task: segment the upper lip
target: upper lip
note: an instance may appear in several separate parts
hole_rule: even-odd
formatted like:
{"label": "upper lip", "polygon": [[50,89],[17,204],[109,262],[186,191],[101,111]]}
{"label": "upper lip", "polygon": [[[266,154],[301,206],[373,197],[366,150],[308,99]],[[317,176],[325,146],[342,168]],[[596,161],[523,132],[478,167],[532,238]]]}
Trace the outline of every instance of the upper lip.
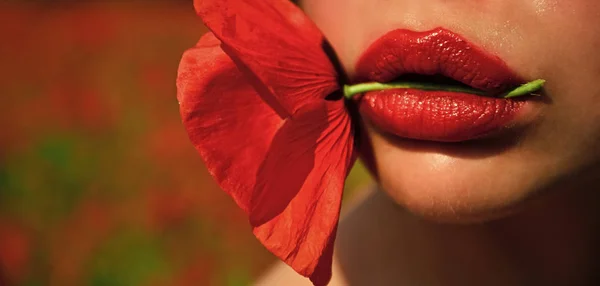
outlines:
{"label": "upper lip", "polygon": [[400,29],[387,33],[368,48],[359,60],[356,67],[356,81],[368,81],[387,82],[406,74],[441,75],[478,89],[492,93],[504,91],[525,82],[498,57],[490,54],[466,40],[460,36],[443,28],[437,28],[429,31],[417,32]]}

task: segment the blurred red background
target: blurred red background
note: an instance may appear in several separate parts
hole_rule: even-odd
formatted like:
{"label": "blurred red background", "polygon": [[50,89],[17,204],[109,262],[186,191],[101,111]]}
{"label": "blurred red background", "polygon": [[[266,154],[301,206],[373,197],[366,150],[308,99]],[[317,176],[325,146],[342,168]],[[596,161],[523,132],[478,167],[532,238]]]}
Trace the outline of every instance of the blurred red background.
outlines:
{"label": "blurred red background", "polygon": [[[205,30],[195,14],[191,1],[43,2],[8,2],[0,5],[0,91],[2,95],[0,145],[0,285],[247,285],[275,260],[253,237],[246,219],[230,198],[220,191],[205,169],[181,125],[176,97],[175,80],[179,60],[184,50],[194,45]],[[352,189],[369,181],[360,167],[351,174],[347,188]]]}

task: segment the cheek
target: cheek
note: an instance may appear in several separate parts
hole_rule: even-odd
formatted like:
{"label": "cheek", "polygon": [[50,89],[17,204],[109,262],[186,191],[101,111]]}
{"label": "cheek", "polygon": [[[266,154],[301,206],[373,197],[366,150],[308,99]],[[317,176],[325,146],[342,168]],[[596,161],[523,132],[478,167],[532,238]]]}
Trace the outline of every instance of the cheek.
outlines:
{"label": "cheek", "polygon": [[302,2],[302,8],[306,13],[318,26],[336,51],[337,55],[345,70],[351,73],[354,68],[354,64],[364,48],[360,44],[366,42],[363,36],[366,27],[370,27],[370,15],[377,15],[373,10],[364,10],[367,9],[374,9],[373,2],[361,0],[306,0]]}

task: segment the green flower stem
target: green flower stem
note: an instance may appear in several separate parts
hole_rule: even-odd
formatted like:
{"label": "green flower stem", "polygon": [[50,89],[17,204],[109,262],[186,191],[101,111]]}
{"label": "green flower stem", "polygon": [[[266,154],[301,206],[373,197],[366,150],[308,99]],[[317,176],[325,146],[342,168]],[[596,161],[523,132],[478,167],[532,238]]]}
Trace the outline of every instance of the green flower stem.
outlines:
{"label": "green flower stem", "polygon": [[542,88],[546,81],[542,79],[538,79],[522,85],[506,93],[501,97],[506,98],[512,98],[524,95],[526,95],[539,90]]}
{"label": "green flower stem", "polygon": [[401,82],[392,82],[384,83],[372,82],[367,83],[363,83],[349,86],[350,85],[344,85],[344,93],[347,98],[350,98],[354,95],[370,91],[392,89],[397,89],[402,88],[409,89],[419,89],[424,90],[443,91],[458,92],[475,94],[480,95],[486,95],[483,91],[467,87],[462,87],[454,85],[448,85],[429,83]]}
{"label": "green flower stem", "polygon": [[[437,91],[444,91],[466,93],[478,95],[486,95],[486,92],[468,87],[463,87],[455,85],[449,85],[430,83],[405,82],[399,81],[397,82],[380,83],[376,82],[361,83],[354,85],[344,85],[344,94],[346,98],[352,98],[354,95],[364,93],[370,91],[405,88]],[[523,85],[503,94],[502,98],[512,98],[528,94],[536,91],[542,88],[546,80],[538,79]]]}

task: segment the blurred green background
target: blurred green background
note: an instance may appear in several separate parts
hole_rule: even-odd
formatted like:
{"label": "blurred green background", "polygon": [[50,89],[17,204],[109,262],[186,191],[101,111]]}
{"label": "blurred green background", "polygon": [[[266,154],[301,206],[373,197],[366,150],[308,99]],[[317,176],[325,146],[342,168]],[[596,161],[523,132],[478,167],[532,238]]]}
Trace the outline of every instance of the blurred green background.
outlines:
{"label": "blurred green background", "polygon": [[[9,1],[0,3],[0,118],[2,129],[0,133],[0,285],[247,285],[275,260],[253,237],[247,220],[229,197],[219,190],[190,143],[180,121],[175,88],[176,71],[182,52],[193,45],[205,31],[195,14],[191,1]],[[347,189],[352,190],[369,183],[364,171],[359,165],[348,180]]]}

